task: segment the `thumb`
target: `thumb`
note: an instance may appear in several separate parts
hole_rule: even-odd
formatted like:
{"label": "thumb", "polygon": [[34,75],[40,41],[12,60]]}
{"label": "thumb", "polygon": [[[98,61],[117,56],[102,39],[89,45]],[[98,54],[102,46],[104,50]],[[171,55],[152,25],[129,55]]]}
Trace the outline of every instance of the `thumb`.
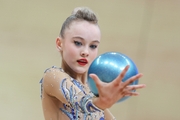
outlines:
{"label": "thumb", "polygon": [[89,75],[94,81],[96,85],[96,86],[100,86],[101,82],[102,82],[96,74],[89,74]]}

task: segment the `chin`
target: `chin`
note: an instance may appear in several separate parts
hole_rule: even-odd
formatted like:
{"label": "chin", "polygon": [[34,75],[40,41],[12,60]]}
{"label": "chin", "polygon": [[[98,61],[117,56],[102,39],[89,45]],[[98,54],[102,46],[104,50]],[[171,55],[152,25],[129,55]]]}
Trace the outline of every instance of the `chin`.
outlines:
{"label": "chin", "polygon": [[74,70],[76,71],[75,72],[79,74],[83,74],[88,71],[87,70],[86,68],[78,68]]}

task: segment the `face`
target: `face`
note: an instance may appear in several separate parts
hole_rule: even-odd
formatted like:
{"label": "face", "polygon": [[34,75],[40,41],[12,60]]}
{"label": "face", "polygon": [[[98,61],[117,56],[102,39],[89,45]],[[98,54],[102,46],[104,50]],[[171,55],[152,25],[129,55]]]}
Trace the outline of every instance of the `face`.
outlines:
{"label": "face", "polygon": [[98,48],[100,41],[101,35],[99,27],[97,25],[90,23],[86,21],[75,21],[69,25],[71,26],[65,30],[65,32],[64,39],[61,39],[61,47],[62,59],[64,59],[69,67],[75,72],[81,74],[87,71],[89,67],[92,62],[96,57],[98,53]]}

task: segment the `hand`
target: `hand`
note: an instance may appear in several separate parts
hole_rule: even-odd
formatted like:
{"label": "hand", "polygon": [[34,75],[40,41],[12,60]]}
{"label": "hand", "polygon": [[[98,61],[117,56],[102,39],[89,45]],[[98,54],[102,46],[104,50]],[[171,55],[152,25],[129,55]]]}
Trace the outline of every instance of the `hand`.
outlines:
{"label": "hand", "polygon": [[136,92],[132,92],[132,90],[135,90],[140,88],[144,88],[145,86],[144,84],[136,85],[128,85],[130,84],[141,77],[142,77],[142,74],[140,73],[130,78],[124,82],[122,82],[122,80],[124,77],[129,68],[129,65],[124,68],[124,69],[119,75],[118,77],[111,82],[109,83],[102,82],[98,77],[98,76],[94,74],[90,74],[90,77],[94,80],[98,90],[99,96],[99,97],[93,99],[93,103],[98,107],[102,109],[110,108],[112,105],[125,96],[136,96],[139,94]]}

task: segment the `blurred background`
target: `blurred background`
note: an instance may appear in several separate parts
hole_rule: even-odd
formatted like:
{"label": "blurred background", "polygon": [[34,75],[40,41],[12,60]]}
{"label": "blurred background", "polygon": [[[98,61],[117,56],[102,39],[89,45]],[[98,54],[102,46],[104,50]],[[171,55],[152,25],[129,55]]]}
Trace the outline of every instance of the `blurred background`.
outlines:
{"label": "blurred background", "polygon": [[180,69],[180,0],[121,0],[106,1],[102,0],[96,1],[88,1],[82,0],[74,1],[52,0],[54,1],[46,0],[42,1],[34,0],[0,0],[0,120],[44,120],[42,109],[40,95],[40,86],[39,82],[45,69],[54,65],[56,66],[60,66],[60,56],[55,47],[55,40],[59,33],[61,26],[64,21],[75,7],[84,6],[91,8],[97,15],[99,19],[99,23],[102,33],[102,38],[99,50],[99,54],[109,51],[115,51],[123,53],[132,58],[138,67],[139,71],[145,75],[138,81],[147,85],[146,89],[138,90],[140,96],[136,97],[132,97],[123,102],[114,105],[110,110],[118,120],[180,120],[180,79],[179,75]]}

